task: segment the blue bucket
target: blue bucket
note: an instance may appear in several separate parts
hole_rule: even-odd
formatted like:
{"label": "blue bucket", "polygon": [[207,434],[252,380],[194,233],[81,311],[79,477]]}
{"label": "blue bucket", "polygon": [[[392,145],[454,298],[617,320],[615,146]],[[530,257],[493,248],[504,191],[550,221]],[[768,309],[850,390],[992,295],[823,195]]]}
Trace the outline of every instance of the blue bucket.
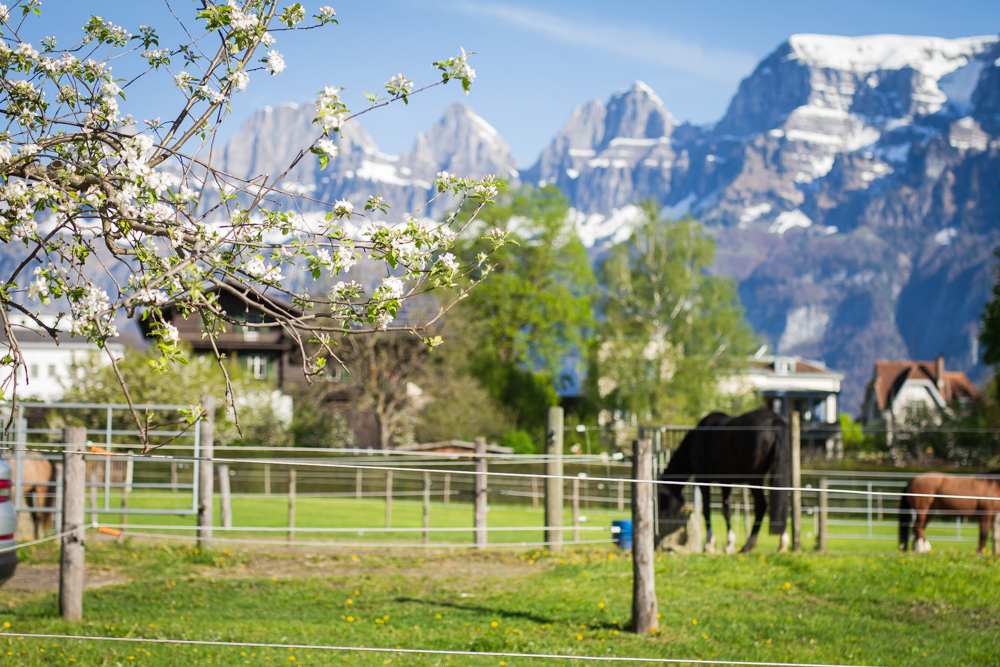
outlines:
{"label": "blue bucket", "polygon": [[611,531],[614,544],[624,551],[632,551],[632,520],[618,520],[612,522],[612,526]]}

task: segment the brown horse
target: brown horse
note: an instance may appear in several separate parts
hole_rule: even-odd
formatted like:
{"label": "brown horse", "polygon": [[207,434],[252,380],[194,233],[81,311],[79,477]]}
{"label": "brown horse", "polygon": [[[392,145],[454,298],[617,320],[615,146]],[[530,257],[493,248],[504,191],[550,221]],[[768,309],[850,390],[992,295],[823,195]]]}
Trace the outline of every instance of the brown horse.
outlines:
{"label": "brown horse", "polygon": [[[904,493],[925,495],[901,496],[899,519],[899,549],[905,551],[908,545],[910,526],[915,517],[913,550],[918,553],[930,552],[931,546],[925,535],[925,527],[931,515],[946,517],[974,516],[979,518],[980,530],[978,552],[985,551],[987,538],[993,517],[1000,509],[1000,470],[989,472],[989,478],[950,475],[941,473],[925,473],[915,478],[906,486]],[[944,496],[970,496],[965,498]]]}
{"label": "brown horse", "polygon": [[[26,505],[36,508],[47,508],[55,506],[55,487],[45,485],[45,482],[55,482],[55,468],[49,460],[36,457],[25,457],[22,481],[23,495]],[[32,512],[32,516],[35,539],[42,537],[48,532],[52,519],[52,512]],[[17,478],[16,468],[17,464],[16,459],[10,457],[8,461],[12,469],[12,480]]]}

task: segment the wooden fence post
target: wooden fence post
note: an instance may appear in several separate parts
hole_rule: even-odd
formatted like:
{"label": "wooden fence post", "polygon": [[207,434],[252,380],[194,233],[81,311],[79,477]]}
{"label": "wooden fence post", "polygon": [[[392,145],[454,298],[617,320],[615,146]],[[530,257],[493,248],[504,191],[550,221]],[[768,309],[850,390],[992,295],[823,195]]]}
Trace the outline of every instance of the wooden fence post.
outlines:
{"label": "wooden fence post", "polygon": [[289,470],[288,495],[288,542],[290,543],[294,540],[295,520],[296,488],[296,470],[293,468]]}
{"label": "wooden fence post", "polygon": [[618,511],[624,511],[624,489],[625,485],[624,480],[618,480]]}
{"label": "wooden fence post", "polygon": [[[63,483],[64,475],[64,467],[62,462],[54,462],[55,494],[54,507],[56,511],[54,514],[54,529],[57,534],[63,532],[62,526],[63,522],[62,507],[63,509],[64,487]],[[85,474],[84,472],[86,482],[86,471]]]}
{"label": "wooden fence post", "polygon": [[535,477],[531,477],[531,485],[532,489],[531,494],[532,502],[532,506],[536,508],[538,507],[539,496],[538,491],[538,479]]}
{"label": "wooden fence post", "polygon": [[431,497],[431,480],[429,471],[423,474],[423,542],[425,545],[429,543],[430,513],[431,509],[430,501]]}
{"label": "wooden fence post", "polygon": [[474,440],[476,457],[475,464],[476,474],[474,478],[474,514],[475,544],[480,550],[487,547],[487,479],[486,438],[477,436]]}
{"label": "wooden fence post", "polygon": [[652,441],[647,439],[633,441],[632,502],[633,554],[633,579],[632,630],[638,634],[648,634],[657,627],[657,607],[654,564],[655,551],[652,461]]}
{"label": "wooden fence post", "polygon": [[575,476],[572,481],[572,510],[573,532],[573,542],[580,543],[580,537],[580,478]]}
{"label": "wooden fence post", "polygon": [[361,467],[356,468],[356,500],[361,500],[363,491],[363,472]]}
{"label": "wooden fence post", "polygon": [[545,480],[545,541],[550,551],[555,552],[561,550],[563,539],[563,482],[562,478],[563,472],[563,409],[559,407],[548,407],[546,423],[545,472],[547,476]]}
{"label": "wooden fence post", "polygon": [[801,511],[802,507],[801,484],[801,424],[799,412],[792,410],[790,424],[791,472],[792,497],[791,518],[792,530],[791,543],[792,551],[802,551]]}
{"label": "wooden fence post", "polygon": [[450,480],[451,480],[450,473],[445,473],[444,479],[443,504],[449,504],[451,495]]}
{"label": "wooden fence post", "polygon": [[826,552],[828,544],[828,479],[822,476],[819,481],[819,499],[817,541],[817,549],[821,552]]}
{"label": "wooden fence post", "polygon": [[62,438],[64,443],[63,458],[63,532],[74,531],[61,538],[59,593],[60,612],[63,620],[70,622],[82,621],[82,604],[85,562],[85,500],[86,470],[83,453],[87,430],[82,427],[63,428]]}
{"label": "wooden fence post", "polygon": [[128,523],[128,516],[127,512],[129,497],[131,489],[133,466],[132,454],[130,450],[125,453],[126,463],[124,480],[125,484],[122,489],[122,493],[120,522],[124,531],[124,527]]}
{"label": "wooden fence post", "polygon": [[214,423],[215,401],[214,397],[204,396],[201,400],[201,407],[204,415],[199,424],[200,451],[199,456],[199,483],[198,494],[199,498],[197,522],[198,526],[198,536],[197,543],[200,548],[211,548],[212,528],[214,521],[213,494],[214,488]]}
{"label": "wooden fence post", "polygon": [[264,495],[268,498],[271,494],[271,463],[264,463]]}
{"label": "wooden fence post", "polygon": [[228,465],[221,464],[217,467],[219,482],[221,508],[221,519],[223,528],[232,528],[232,515],[230,485],[230,471]]}
{"label": "wooden fence post", "polygon": [[393,473],[392,469],[386,472],[385,499],[385,528],[391,528],[392,503],[392,495]]}
{"label": "wooden fence post", "polygon": [[[91,523],[95,524],[98,523],[98,515],[96,511],[98,508],[98,494],[97,485],[98,479],[91,480],[90,493],[91,519]],[[103,467],[109,463],[105,460],[100,462],[102,471],[101,478],[103,478]]]}

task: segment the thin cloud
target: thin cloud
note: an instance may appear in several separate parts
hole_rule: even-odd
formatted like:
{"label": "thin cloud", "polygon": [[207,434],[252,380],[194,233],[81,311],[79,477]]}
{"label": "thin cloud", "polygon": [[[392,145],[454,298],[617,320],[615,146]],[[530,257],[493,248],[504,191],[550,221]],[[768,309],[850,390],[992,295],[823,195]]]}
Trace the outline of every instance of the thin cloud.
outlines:
{"label": "thin cloud", "polygon": [[565,43],[618,55],[666,68],[706,77],[722,82],[731,83],[738,81],[753,69],[758,59],[751,54],[732,50],[705,48],[698,44],[654,33],[644,27],[626,27],[581,22],[548,12],[499,3],[460,2],[450,6],[465,13],[486,16],[504,21],[522,28],[547,35]]}

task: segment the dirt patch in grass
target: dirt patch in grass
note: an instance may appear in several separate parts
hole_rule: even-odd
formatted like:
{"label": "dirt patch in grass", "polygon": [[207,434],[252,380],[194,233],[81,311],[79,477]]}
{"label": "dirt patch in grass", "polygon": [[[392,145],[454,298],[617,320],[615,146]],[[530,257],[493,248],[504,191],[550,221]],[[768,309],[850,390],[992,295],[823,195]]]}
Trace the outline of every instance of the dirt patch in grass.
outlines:
{"label": "dirt patch in grass", "polygon": [[[59,566],[52,564],[37,564],[23,563],[18,565],[15,576],[5,584],[2,589],[9,607],[15,605],[21,598],[28,597],[38,593],[59,590]],[[92,589],[112,585],[127,583],[131,580],[116,569],[92,567],[86,569],[84,580],[86,589]]]}
{"label": "dirt patch in grass", "polygon": [[491,579],[519,578],[543,571],[550,567],[549,563],[524,562],[516,558],[485,555],[481,557],[465,555],[434,557],[417,560],[365,553],[355,559],[351,556],[270,556],[254,554],[245,562],[223,567],[204,567],[197,569],[200,575],[209,578],[235,578],[270,577],[286,579],[308,576],[341,578],[369,575],[394,575],[416,580],[460,580],[470,583]]}

